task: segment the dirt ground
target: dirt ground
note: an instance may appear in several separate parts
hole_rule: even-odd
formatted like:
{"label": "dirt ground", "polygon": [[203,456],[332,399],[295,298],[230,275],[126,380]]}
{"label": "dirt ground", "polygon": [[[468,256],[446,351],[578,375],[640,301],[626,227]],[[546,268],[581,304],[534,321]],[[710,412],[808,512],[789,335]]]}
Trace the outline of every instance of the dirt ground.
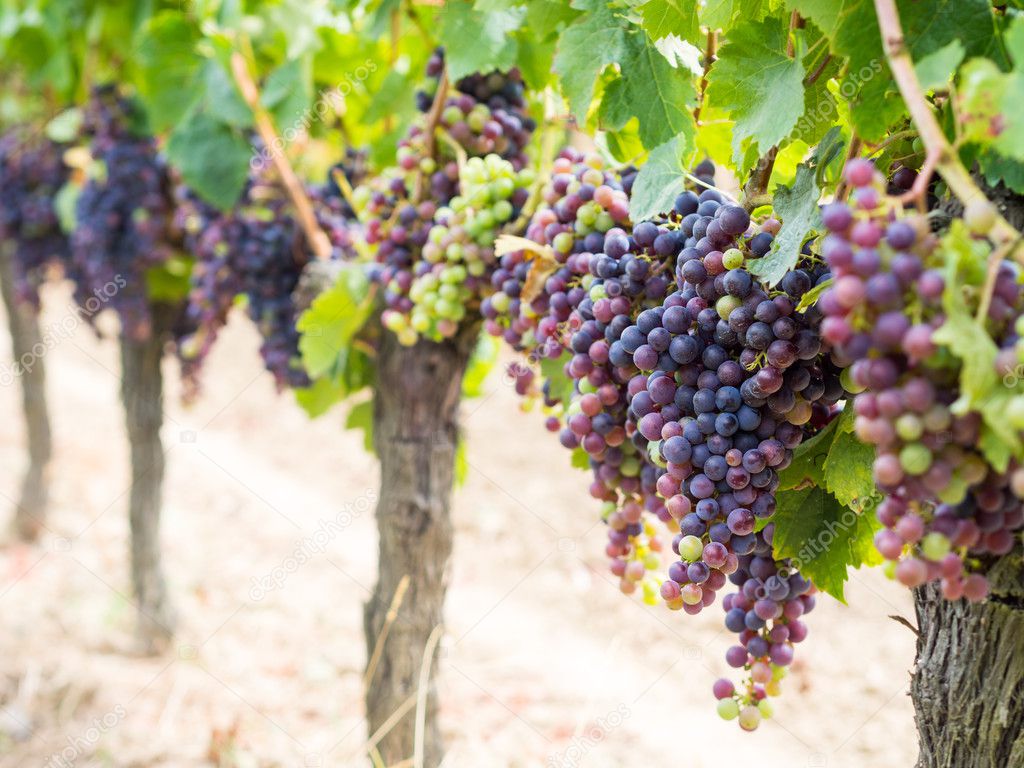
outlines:
{"label": "dirt ground", "polygon": [[[80,327],[45,356],[56,443],[52,510],[46,535],[36,547],[13,545],[4,533],[0,562],[0,766],[366,766],[360,685],[365,656],[360,617],[375,576],[376,541],[372,509],[378,471],[359,434],[344,430],[342,409],[310,423],[287,394],[279,396],[258,362],[256,333],[236,316],[208,363],[205,397],[190,410],[178,403],[175,365],[167,361],[167,479],[163,541],[169,584],[181,621],[175,648],[161,658],[135,656],[126,557],[128,477],[115,345]],[[904,768],[916,755],[908,682],[914,635],[888,615],[912,616],[909,595],[877,573],[853,573],[847,607],[825,597],[808,620],[811,629],[771,720],[753,735],[717,718],[709,686],[727,670],[722,656],[731,641],[717,609],[693,618],[621,596],[603,564],[603,533],[583,473],[569,469],[567,454],[545,430],[537,414],[521,414],[512,388],[495,372],[482,398],[464,404],[470,474],[455,496],[456,539],[439,681],[450,768],[557,766],[652,768],[756,765],[763,768]],[[25,460],[18,386],[0,386],[0,497],[7,518]],[[66,288],[48,288],[44,326],[59,324],[70,311]],[[0,360],[9,360],[9,338],[0,332]]]}

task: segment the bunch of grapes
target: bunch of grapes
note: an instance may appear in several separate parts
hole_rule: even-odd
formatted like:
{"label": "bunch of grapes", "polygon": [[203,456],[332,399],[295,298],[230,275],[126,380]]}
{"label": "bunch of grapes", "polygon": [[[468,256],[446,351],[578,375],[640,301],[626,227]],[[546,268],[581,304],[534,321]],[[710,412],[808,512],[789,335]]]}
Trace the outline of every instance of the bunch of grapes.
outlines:
{"label": "bunch of grapes", "polygon": [[23,130],[15,129],[0,137],[0,241],[11,244],[15,294],[18,300],[38,308],[39,300],[37,288],[48,265],[66,263],[69,253],[69,242],[61,228],[55,205],[55,197],[68,180],[70,170],[63,162],[64,147],[45,138],[29,137]]}
{"label": "bunch of grapes", "polygon": [[[693,614],[712,604],[729,581],[739,589],[725,598],[726,625],[740,640],[727,654],[728,663],[749,673],[739,690],[728,680],[715,683],[721,714],[750,729],[772,710],[765,697],[776,694],[794,648],[808,633],[800,617],[814,607],[813,586],[788,561],[773,558],[772,539],[778,473],[790,463],[794,447],[834,419],[844,392],[837,367],[828,358],[819,337],[820,312],[797,310],[803,296],[830,276],[807,248],[800,262],[773,291],[746,268],[748,261],[766,255],[781,224],[771,217],[755,224],[746,211],[710,188],[715,170],[707,161],[694,170],[700,186],[682,193],[668,214],[629,226],[628,186],[594,161],[568,151],[562,155],[527,232],[539,253],[515,252],[504,255],[494,273],[495,292],[482,307],[488,330],[538,360],[560,359],[574,392],[570,402],[556,403],[545,382],[549,429],[559,432],[561,444],[588,456],[593,474],[591,494],[602,502],[609,538],[606,550],[623,592],[642,590],[645,599]],[[661,583],[654,576],[670,547],[676,558]],[[669,546],[659,535],[659,520],[677,531]],[[532,391],[531,377],[520,372],[516,389]]]}
{"label": "bunch of grapes", "polygon": [[174,202],[168,169],[152,137],[133,133],[133,125],[137,117],[132,102],[119,98],[109,89],[100,89],[94,95],[86,113],[86,124],[93,162],[88,179],[77,198],[76,225],[70,241],[71,252],[68,272],[75,284],[75,298],[91,320],[100,309],[110,307],[119,314],[123,335],[137,340],[146,339],[152,331],[147,285],[147,270],[161,266],[174,252],[172,229]]}
{"label": "bunch of grapes", "polygon": [[421,336],[436,341],[454,336],[459,323],[478,301],[478,297],[489,289],[488,273],[493,269],[495,260],[493,248],[497,231],[517,218],[528,196],[533,174],[528,168],[517,173],[510,162],[492,153],[484,158],[473,157],[468,160],[460,178],[462,193],[436,212],[409,291],[412,307],[408,316],[392,310],[385,310],[382,321],[404,343],[413,343]]}
{"label": "bunch of grapes", "polygon": [[527,238],[542,246],[548,246],[552,263],[533,269],[536,254],[523,251],[513,251],[502,256],[490,279],[495,291],[481,306],[487,329],[492,335],[502,338],[514,348],[540,358],[558,358],[565,347],[566,324],[573,309],[582,301],[595,277],[590,273],[589,258],[603,249],[605,234],[614,227],[628,226],[628,198],[620,176],[606,167],[600,157],[566,149],[554,160],[551,179],[542,191],[543,206],[532,216],[526,231]]}
{"label": "bunch of grapes", "polygon": [[[1015,544],[1015,534],[1024,524],[1024,471],[1011,461],[1008,467],[992,467],[979,447],[982,423],[980,413],[958,407],[960,366],[934,335],[946,320],[943,292],[963,289],[948,284],[945,255],[923,216],[907,214],[884,194],[883,180],[868,160],[850,162],[845,175],[853,190],[850,204],[834,203],[825,208],[823,218],[829,232],[821,248],[836,280],[817,302],[825,317],[821,326],[822,338],[831,345],[833,358],[844,366],[848,389],[858,393],[854,401],[856,435],[875,448],[874,477],[885,497],[876,511],[884,527],[876,536],[876,547],[894,566],[895,577],[910,588],[938,579],[947,599],[982,600],[987,593],[987,580],[978,571],[984,557],[1006,554]],[[1004,262],[996,274],[984,326],[998,347],[997,372],[1000,377],[1017,366],[1024,295],[1017,270]],[[1016,397],[1007,415],[1016,431],[1024,427],[1024,401]],[[964,221],[981,236],[985,233],[985,211],[968,211]]]}
{"label": "bunch of grapes", "polygon": [[[447,89],[438,114],[432,108],[444,66],[442,52],[436,51],[428,65],[428,89],[419,99],[424,112],[398,148],[398,164],[355,190],[355,202],[366,225],[366,240],[374,249],[377,263],[370,273],[373,280],[384,287],[385,323],[406,344],[413,344],[421,335],[436,341],[453,335],[468,306],[483,297],[493,265],[493,242],[499,229],[516,218],[528,196],[526,185],[530,183],[524,151],[535,125],[526,113],[521,79],[517,71],[468,76]],[[461,172],[456,155],[468,157]]]}

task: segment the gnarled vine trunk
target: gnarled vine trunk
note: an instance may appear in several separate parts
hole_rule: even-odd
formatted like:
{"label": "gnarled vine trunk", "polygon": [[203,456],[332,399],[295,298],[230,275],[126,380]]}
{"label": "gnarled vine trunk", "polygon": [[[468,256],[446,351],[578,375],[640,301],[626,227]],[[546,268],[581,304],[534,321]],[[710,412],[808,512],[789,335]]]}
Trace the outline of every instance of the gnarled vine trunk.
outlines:
{"label": "gnarled vine trunk", "polygon": [[163,650],[173,633],[174,615],[168,596],[161,563],[159,532],[165,462],[160,433],[163,420],[163,383],[161,365],[164,349],[174,317],[173,308],[155,304],[152,308],[153,328],[148,340],[140,341],[123,338],[121,343],[122,383],[121,391],[130,448],[132,480],[129,503],[131,576],[138,615],[136,633],[143,650],[152,654]]}
{"label": "gnarled vine trunk", "polygon": [[[391,333],[385,333],[378,358],[374,421],[375,447],[381,462],[381,489],[377,507],[379,538],[379,578],[364,615],[368,657],[373,658],[392,600],[403,577],[409,576],[409,585],[383,645],[378,664],[367,684],[366,707],[370,735],[377,733],[401,708],[408,711],[389,728],[377,746],[385,765],[393,765],[414,756],[416,712],[409,700],[416,697],[429,636],[442,622],[447,566],[453,543],[453,527],[450,515],[462,380],[476,339],[477,327],[467,327],[456,339],[440,344],[422,342],[403,348]],[[434,685],[435,657],[430,659],[423,742],[424,767],[435,768],[443,756]]]}
{"label": "gnarled vine trunk", "polygon": [[987,602],[973,605],[963,600],[952,602],[944,600],[935,584],[914,590],[919,632],[916,663],[911,689],[920,741],[918,768],[1012,768],[1024,765],[1024,564],[1020,548],[999,561],[988,576],[993,590]]}
{"label": "gnarled vine trunk", "polygon": [[21,387],[29,460],[22,482],[13,522],[16,535],[24,541],[35,541],[44,526],[49,488],[49,467],[52,451],[51,427],[45,393],[44,352],[37,313],[34,308],[16,300],[14,288],[11,246],[7,243],[0,243],[0,288],[7,314],[12,342],[13,360],[9,377],[5,376],[3,380],[17,378]]}

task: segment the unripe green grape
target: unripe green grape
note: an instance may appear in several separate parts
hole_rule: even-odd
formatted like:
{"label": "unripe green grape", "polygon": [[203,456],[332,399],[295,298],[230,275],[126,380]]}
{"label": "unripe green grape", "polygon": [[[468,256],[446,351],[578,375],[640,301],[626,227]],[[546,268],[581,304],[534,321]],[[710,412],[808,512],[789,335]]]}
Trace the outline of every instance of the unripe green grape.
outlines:
{"label": "unripe green grape", "polygon": [[744,262],[744,255],[739,249],[733,248],[729,248],[723,255],[723,266],[728,270],[739,268],[743,266]]}
{"label": "unripe green grape", "polygon": [[922,444],[918,443],[912,443],[903,447],[899,454],[900,463],[905,472],[912,475],[920,475],[927,471],[932,462],[932,455],[928,448]]}
{"label": "unripe green grape", "polygon": [[923,424],[919,418],[913,414],[909,413],[904,413],[895,421],[895,429],[898,436],[905,441],[914,441],[920,438],[924,430]]}
{"label": "unripe green grape", "polygon": [[729,721],[737,718],[740,713],[740,708],[738,703],[732,698],[727,698],[719,701],[717,705],[717,714],[724,720]]}
{"label": "unripe green grape", "polygon": [[932,561],[938,561],[951,551],[951,542],[946,536],[938,532],[930,532],[921,541],[921,551],[925,558]]}
{"label": "unripe green grape", "polygon": [[977,235],[983,235],[988,233],[996,222],[997,212],[994,205],[984,198],[973,199],[966,205],[963,216],[964,222],[970,231]]}
{"label": "unripe green grape", "polygon": [[680,555],[682,559],[688,562],[695,562],[701,558],[704,546],[700,538],[692,535],[687,535],[681,539],[678,546]]}

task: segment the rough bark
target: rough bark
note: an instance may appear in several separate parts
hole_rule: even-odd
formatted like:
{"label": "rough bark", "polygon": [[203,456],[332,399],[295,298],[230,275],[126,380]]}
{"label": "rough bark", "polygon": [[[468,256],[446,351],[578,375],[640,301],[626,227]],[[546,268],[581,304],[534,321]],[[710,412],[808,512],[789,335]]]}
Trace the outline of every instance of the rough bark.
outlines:
{"label": "rough bark", "polygon": [[973,605],[963,601],[944,601],[936,585],[929,585],[914,591],[919,631],[916,662],[911,689],[920,741],[918,768],[1012,768],[1024,765],[1024,564],[1019,550],[999,560],[988,575],[993,590],[987,602]]}
{"label": "rough bark", "polygon": [[[364,612],[368,659],[373,655],[390,604],[400,581],[408,574],[411,583],[385,641],[379,663],[367,685],[366,702],[369,731],[372,735],[416,692],[428,636],[441,624],[446,585],[446,568],[452,548],[453,530],[450,514],[462,379],[475,341],[477,328],[465,328],[456,339],[442,344],[423,342],[402,348],[391,333],[385,334],[379,356],[374,421],[375,446],[381,461],[381,489],[376,512],[380,539],[378,582]],[[392,727],[377,746],[387,766],[414,756],[415,713],[413,709]],[[437,698],[433,683],[436,659],[430,659],[430,688],[426,700],[424,765],[431,768],[439,764],[444,753],[437,716]]]}
{"label": "rough bark", "polygon": [[170,306],[153,305],[153,331],[148,339],[140,341],[123,338],[121,346],[122,376],[121,391],[130,448],[132,481],[129,497],[130,545],[131,574],[137,613],[136,634],[143,652],[156,653],[165,648],[173,633],[174,615],[168,596],[161,561],[159,531],[165,462],[160,430],[163,420],[163,383],[161,365],[164,348],[174,315]]}
{"label": "rough bark", "polygon": [[12,342],[13,360],[11,376],[19,379],[21,389],[29,462],[24,474],[13,522],[15,534],[24,541],[34,541],[44,528],[49,487],[49,467],[52,451],[50,420],[45,394],[45,375],[38,315],[35,308],[17,300],[14,291],[11,247],[7,244],[0,244],[0,288],[7,313]]}

